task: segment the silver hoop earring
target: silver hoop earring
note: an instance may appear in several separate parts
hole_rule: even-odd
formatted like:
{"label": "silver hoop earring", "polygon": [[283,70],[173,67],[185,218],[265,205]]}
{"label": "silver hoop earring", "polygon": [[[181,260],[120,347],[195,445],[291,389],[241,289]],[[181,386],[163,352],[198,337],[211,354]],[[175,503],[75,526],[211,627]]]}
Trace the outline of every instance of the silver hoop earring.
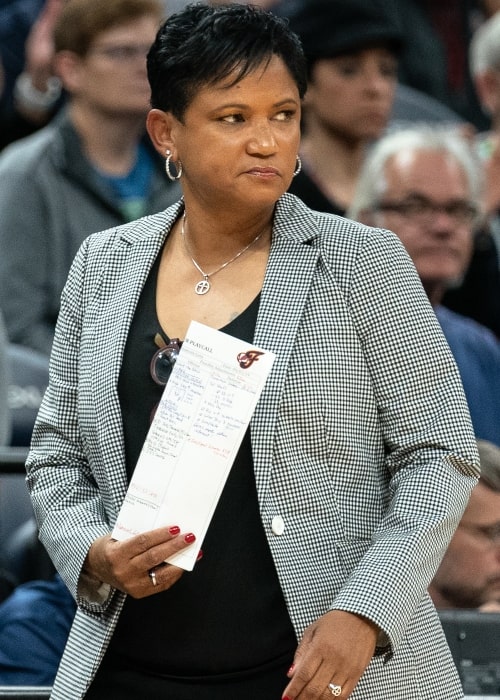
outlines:
{"label": "silver hoop earring", "polygon": [[179,180],[182,174],[182,163],[178,160],[176,167],[176,173],[174,176],[171,171],[171,163],[172,155],[169,149],[168,151],[167,149],[166,154],[165,170],[168,177],[171,181]]}
{"label": "silver hoop earring", "polygon": [[297,176],[300,172],[302,168],[302,162],[299,155],[297,155],[296,162],[296,168],[293,174],[294,177]]}

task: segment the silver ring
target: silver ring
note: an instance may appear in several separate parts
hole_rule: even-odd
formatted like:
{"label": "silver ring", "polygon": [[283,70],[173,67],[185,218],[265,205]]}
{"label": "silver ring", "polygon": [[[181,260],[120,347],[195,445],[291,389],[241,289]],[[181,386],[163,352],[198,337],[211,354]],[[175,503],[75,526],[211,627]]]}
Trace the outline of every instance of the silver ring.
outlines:
{"label": "silver ring", "polygon": [[148,575],[154,587],[155,585],[155,588],[158,584],[156,577],[156,574],[154,570],[150,570],[148,573]]}
{"label": "silver ring", "polygon": [[336,684],[330,683],[329,683],[328,687],[334,697],[338,697],[341,695],[342,691],[342,686]]}

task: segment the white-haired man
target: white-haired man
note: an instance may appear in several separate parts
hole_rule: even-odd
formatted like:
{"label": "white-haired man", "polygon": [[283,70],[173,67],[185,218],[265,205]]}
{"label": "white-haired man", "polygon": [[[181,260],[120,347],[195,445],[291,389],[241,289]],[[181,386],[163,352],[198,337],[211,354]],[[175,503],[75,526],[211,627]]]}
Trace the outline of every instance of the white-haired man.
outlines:
{"label": "white-haired man", "polygon": [[479,214],[480,174],[468,142],[455,133],[423,126],[399,131],[386,135],[376,144],[366,160],[349,213],[350,217],[371,225],[380,226],[394,231],[402,241],[415,265],[459,368],[468,401],[476,437],[500,444],[500,345],[493,333],[481,325],[442,306],[441,302],[446,289],[463,276],[469,263],[473,245],[473,230]]}

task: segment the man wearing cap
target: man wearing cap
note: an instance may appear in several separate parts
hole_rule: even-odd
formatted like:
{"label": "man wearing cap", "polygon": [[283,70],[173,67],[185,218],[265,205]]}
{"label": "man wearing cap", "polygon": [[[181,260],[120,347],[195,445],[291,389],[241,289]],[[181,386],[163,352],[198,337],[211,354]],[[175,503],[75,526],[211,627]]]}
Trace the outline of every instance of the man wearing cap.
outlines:
{"label": "man wearing cap", "polygon": [[397,20],[397,12],[392,0],[300,0],[293,2],[286,0],[273,8],[273,12],[289,18],[291,28],[300,36],[308,62],[309,85],[304,104],[304,127],[300,156],[302,160],[302,171],[294,180],[289,191],[298,196],[311,208],[343,215],[351,201],[367,146],[384,132],[390,118],[397,81],[398,56],[402,45],[402,31]]}

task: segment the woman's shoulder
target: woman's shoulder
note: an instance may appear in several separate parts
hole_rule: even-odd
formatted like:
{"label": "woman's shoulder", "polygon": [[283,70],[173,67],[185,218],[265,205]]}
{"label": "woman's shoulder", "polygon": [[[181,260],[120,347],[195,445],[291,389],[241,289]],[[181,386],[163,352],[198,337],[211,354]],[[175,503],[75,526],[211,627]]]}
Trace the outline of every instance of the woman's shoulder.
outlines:
{"label": "woman's shoulder", "polygon": [[288,194],[281,199],[277,210],[275,231],[298,244],[307,245],[316,249],[323,264],[346,294],[354,283],[372,288],[374,284],[382,287],[387,279],[396,275],[414,283],[416,276],[414,267],[402,243],[395,233],[386,229],[371,227],[338,215],[311,210],[298,198]]}
{"label": "woman's shoulder", "polygon": [[298,236],[302,238],[309,238],[317,243],[323,250],[349,253],[353,253],[368,245],[385,247],[384,241],[390,246],[394,243],[400,248],[400,241],[394,233],[385,229],[371,227],[343,216],[327,212],[323,212],[311,209],[297,197],[288,193],[281,198],[277,212],[277,217],[281,224],[282,230],[293,236]]}

